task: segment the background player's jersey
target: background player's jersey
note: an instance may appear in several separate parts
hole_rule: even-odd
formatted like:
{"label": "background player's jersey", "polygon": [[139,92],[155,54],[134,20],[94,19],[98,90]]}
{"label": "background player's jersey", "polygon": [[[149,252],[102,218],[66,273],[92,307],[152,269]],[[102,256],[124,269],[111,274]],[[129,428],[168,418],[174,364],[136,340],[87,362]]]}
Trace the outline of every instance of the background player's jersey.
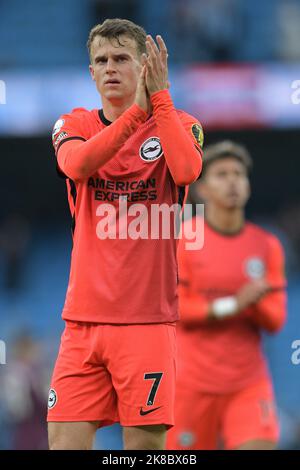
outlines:
{"label": "background player's jersey", "polygon": [[[204,240],[204,247],[197,251],[186,251],[184,240],[180,240],[178,261],[180,282],[179,297],[180,313],[182,320],[178,326],[179,376],[179,386],[186,387],[190,386],[196,390],[212,393],[227,393],[235,391],[268,376],[268,371],[261,347],[260,329],[264,328],[272,332],[280,329],[284,321],[286,309],[285,300],[285,285],[283,253],[280,243],[273,235],[250,223],[246,223],[243,229],[238,234],[230,236],[219,233],[205,223]],[[209,320],[207,316],[209,303],[217,298],[233,295],[246,283],[264,277],[272,287],[272,292],[268,294],[255,305],[235,316],[224,320]],[[194,223],[188,220],[187,224]]]}
{"label": "background player's jersey", "polygon": [[[172,229],[170,239],[151,239],[150,207],[154,204],[166,204],[170,206],[177,203],[183,204],[185,188],[176,186],[168,169],[158,135],[154,118],[150,117],[128,139],[116,155],[86,180],[75,182],[67,178],[69,204],[73,219],[73,247],[69,283],[62,318],[71,320],[121,324],[140,323],[157,323],[177,320],[177,276],[176,243]],[[63,115],[54,126],[53,142],[56,153],[65,142],[71,139],[88,140],[111,124],[105,118],[102,111],[77,108],[68,115]],[[128,238],[120,239],[120,229],[124,232],[126,217],[119,213],[119,200],[127,202],[128,208],[137,203],[149,211],[141,218],[149,217],[148,226],[149,237],[134,239]],[[177,112],[196,146],[197,142],[191,129],[197,120],[181,111]],[[117,223],[113,223],[113,213],[110,224],[105,224],[112,206],[116,209]],[[104,239],[101,233],[108,231],[113,234],[115,229],[115,239],[108,238]],[[128,216],[128,223],[133,222],[139,216],[138,212]]]}

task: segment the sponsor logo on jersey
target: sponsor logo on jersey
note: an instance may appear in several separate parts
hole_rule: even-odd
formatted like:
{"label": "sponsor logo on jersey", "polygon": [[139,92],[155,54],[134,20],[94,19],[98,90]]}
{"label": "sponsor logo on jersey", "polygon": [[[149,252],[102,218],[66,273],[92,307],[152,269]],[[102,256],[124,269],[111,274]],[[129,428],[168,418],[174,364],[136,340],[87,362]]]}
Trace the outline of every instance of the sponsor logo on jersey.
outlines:
{"label": "sponsor logo on jersey", "polygon": [[54,145],[56,145],[64,138],[68,136],[68,134],[67,133],[63,131],[63,132],[60,133],[55,141]]}
{"label": "sponsor logo on jersey", "polygon": [[56,405],[57,401],[57,394],[55,390],[54,389],[50,389],[48,399],[48,409],[51,409]]}
{"label": "sponsor logo on jersey", "polygon": [[65,123],[64,119],[59,119],[55,124],[53,130],[52,137],[53,139],[60,130],[64,124]]}
{"label": "sponsor logo on jersey", "polygon": [[248,259],[245,266],[246,270],[246,273],[250,279],[260,279],[264,277],[265,273],[265,264],[264,262],[261,258],[255,257],[254,258]]}
{"label": "sponsor logo on jersey", "polygon": [[203,130],[200,124],[198,123],[194,123],[192,126],[191,130],[193,135],[195,139],[197,144],[202,148],[203,147],[204,139],[204,135]]}
{"label": "sponsor logo on jersey", "polygon": [[146,162],[152,162],[156,160],[162,156],[163,152],[159,137],[151,137],[145,141],[141,146],[139,150],[139,154],[142,160]]}

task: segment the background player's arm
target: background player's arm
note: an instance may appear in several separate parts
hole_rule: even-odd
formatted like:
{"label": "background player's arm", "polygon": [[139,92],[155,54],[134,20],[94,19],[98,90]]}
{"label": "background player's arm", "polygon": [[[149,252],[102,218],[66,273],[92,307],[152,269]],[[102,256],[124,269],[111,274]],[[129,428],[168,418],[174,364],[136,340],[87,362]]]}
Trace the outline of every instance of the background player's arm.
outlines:
{"label": "background player's arm", "polygon": [[209,314],[209,302],[205,299],[206,298],[193,290],[192,283],[192,274],[190,270],[186,251],[184,247],[185,245],[184,241],[180,240],[178,248],[179,281],[178,290],[179,308],[181,323],[189,325],[202,323],[208,321],[210,317]]}
{"label": "background player's arm", "polygon": [[[180,282],[179,295],[180,293],[179,303],[182,320],[191,323],[201,323],[213,320],[221,321],[237,315],[245,311],[252,306],[258,306],[260,312],[255,315],[250,314],[252,320],[270,331],[275,331],[280,328],[282,317],[280,313],[284,311],[281,308],[283,298],[281,292],[273,293],[264,298],[270,290],[270,286],[266,281],[262,280],[250,282],[241,287],[235,295],[217,298],[211,302],[199,293],[193,293],[189,288],[189,282],[184,279]],[[273,310],[274,302],[279,301],[279,295],[280,299],[278,306],[278,313],[276,314],[277,309]],[[270,299],[268,302],[264,299]]]}
{"label": "background player's arm", "polygon": [[[266,281],[262,280],[253,281],[246,284],[239,289],[236,294],[228,297],[217,298],[213,301],[209,301],[206,297],[197,291],[193,284],[192,274],[189,268],[189,262],[187,253],[184,247],[185,243],[180,240],[178,250],[179,276],[179,285],[178,289],[179,299],[179,310],[182,323],[191,324],[198,324],[210,322],[213,320],[221,321],[234,316],[245,311],[248,307],[257,303],[270,289],[269,285]],[[263,321],[260,316],[259,321]]]}
{"label": "background player's arm", "polygon": [[182,279],[179,284],[178,289],[179,301],[179,305],[180,319],[182,324],[192,325],[195,324],[206,323],[207,321],[211,321],[212,318],[209,310],[210,306],[208,301],[206,300],[204,296],[192,292],[189,285],[187,280]]}
{"label": "background player's arm", "polygon": [[287,306],[286,283],[284,271],[284,253],[280,243],[275,237],[271,236],[269,240],[270,246],[269,254],[267,262],[267,266],[266,279],[270,287],[270,291],[255,305],[255,308],[251,316],[252,321],[257,325],[271,333],[275,333],[281,329],[286,319]]}
{"label": "background player's arm", "polygon": [[168,89],[169,84],[168,80],[167,51],[166,47],[161,37],[157,35],[158,48],[151,36],[147,36],[146,44],[148,55],[146,62],[146,83],[153,109],[153,114],[167,165],[175,183],[180,186],[188,185],[196,180],[200,174],[202,166],[202,162],[201,157],[202,151],[197,140],[193,142],[192,134],[189,136],[175,108]]}

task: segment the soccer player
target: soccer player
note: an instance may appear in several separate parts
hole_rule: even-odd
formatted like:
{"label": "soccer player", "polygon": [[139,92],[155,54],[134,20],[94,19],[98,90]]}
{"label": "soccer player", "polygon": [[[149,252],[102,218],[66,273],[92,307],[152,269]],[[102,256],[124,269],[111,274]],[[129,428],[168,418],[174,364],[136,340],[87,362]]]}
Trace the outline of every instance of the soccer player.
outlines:
{"label": "soccer player", "polygon": [[[210,450],[219,448],[232,449],[273,449],[278,439],[278,426],[271,380],[261,346],[261,331],[275,333],[282,327],[286,314],[286,301],[283,251],[280,243],[274,235],[245,220],[244,209],[250,194],[250,188],[248,175],[252,164],[250,155],[244,147],[229,141],[224,141],[207,147],[203,160],[203,169],[201,177],[193,187],[197,199],[205,202],[204,240],[203,249],[195,251],[187,250],[184,237],[179,243],[178,261],[179,265],[179,312],[181,319],[178,325],[178,379],[176,393],[175,427],[168,432],[167,449],[201,449]],[[188,237],[188,227],[194,230],[195,218],[186,222],[184,233]]]}
{"label": "soccer player", "polygon": [[[126,235],[124,228],[126,219],[121,204],[128,204],[128,224],[134,221],[131,209],[150,212],[153,204],[170,206],[183,203],[186,185],[198,179],[202,164],[202,127],[194,117],[175,109],[169,90],[166,46],[160,36],[156,37],[157,42],[139,26],[127,20],[109,19],[93,28],[89,34],[90,72],[101,98],[103,108],[90,111],[80,108],[61,116],[54,126],[53,139],[59,172],[66,177],[70,209],[73,217],[73,246],[69,281],[63,313],[66,324],[52,379],[48,405],[49,449],[91,449],[95,433],[98,427],[120,422],[123,427],[124,449],[164,449],[167,428],[172,427],[175,384],[175,323],[177,319],[177,269],[175,232],[168,238],[146,236],[143,230],[140,237]],[[114,210],[120,225],[112,223]]]}

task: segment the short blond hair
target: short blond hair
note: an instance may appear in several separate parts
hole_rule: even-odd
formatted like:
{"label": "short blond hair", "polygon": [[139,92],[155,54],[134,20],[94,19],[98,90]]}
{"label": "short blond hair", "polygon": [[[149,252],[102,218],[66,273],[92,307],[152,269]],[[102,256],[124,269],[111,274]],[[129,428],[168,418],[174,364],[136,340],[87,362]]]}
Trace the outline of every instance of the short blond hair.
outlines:
{"label": "short blond hair", "polygon": [[146,53],[146,47],[145,43],[146,39],[146,33],[144,29],[140,26],[136,24],[129,20],[117,18],[112,19],[106,19],[103,23],[95,25],[91,30],[88,37],[87,46],[89,54],[91,60],[91,46],[94,38],[98,36],[110,39],[116,39],[121,46],[119,36],[124,35],[136,41],[137,48],[138,54]]}

